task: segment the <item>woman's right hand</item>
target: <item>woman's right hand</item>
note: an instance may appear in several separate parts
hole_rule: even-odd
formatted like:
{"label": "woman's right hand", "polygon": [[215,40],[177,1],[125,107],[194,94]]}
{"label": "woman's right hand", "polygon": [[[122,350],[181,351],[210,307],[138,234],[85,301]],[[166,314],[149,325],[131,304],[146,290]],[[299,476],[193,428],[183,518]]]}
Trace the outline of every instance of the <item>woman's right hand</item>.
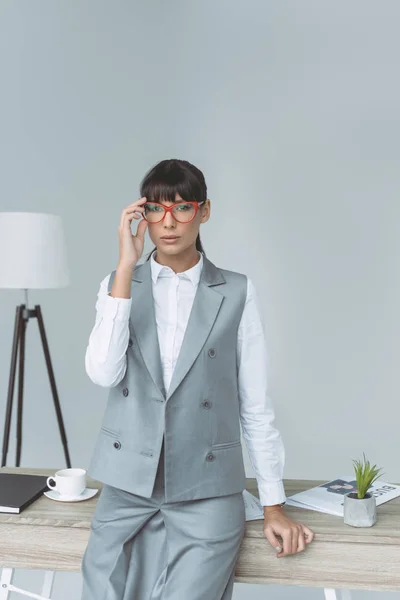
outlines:
{"label": "woman's right hand", "polygon": [[119,246],[120,252],[119,261],[119,265],[131,267],[135,265],[142,255],[144,246],[144,236],[147,226],[147,221],[142,218],[138,225],[136,235],[133,235],[131,229],[131,223],[134,218],[138,220],[141,216],[135,213],[144,213],[144,208],[142,205],[147,201],[146,197],[142,197],[123,209],[118,229],[119,237]]}

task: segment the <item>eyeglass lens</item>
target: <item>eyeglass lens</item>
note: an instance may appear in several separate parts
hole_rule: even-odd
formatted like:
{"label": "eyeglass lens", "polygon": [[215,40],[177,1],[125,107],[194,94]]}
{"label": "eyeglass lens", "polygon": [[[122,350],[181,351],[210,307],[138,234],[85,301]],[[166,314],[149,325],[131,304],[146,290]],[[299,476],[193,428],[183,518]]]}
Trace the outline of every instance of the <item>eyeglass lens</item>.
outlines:
{"label": "eyeglass lens", "polygon": [[[194,217],[196,209],[194,204],[187,203],[177,203],[172,210],[173,215],[176,220],[183,223],[191,221]],[[165,209],[162,205],[150,202],[144,203],[144,215],[148,221],[153,223],[161,221],[163,218],[165,213]]]}

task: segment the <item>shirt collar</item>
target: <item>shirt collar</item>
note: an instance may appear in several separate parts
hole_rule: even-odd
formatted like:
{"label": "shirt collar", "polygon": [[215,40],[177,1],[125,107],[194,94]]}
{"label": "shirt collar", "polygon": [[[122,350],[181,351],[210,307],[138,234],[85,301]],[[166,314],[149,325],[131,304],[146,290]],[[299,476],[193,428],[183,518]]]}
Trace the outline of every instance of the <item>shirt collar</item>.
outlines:
{"label": "shirt collar", "polygon": [[[170,277],[175,274],[173,270],[169,267],[159,264],[154,258],[157,252],[156,251],[151,254],[151,270],[153,283],[156,284],[159,277]],[[180,276],[188,278],[192,283],[195,287],[198,284],[203,266],[203,257],[202,253],[197,250],[199,257],[199,261],[192,267],[183,272],[176,274]]]}

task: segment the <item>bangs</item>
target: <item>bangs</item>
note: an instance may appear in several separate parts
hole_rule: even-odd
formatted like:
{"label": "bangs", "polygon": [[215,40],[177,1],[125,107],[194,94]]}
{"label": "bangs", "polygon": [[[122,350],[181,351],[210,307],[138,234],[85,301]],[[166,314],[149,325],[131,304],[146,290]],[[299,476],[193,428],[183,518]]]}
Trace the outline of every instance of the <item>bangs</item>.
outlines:
{"label": "bangs", "polygon": [[197,176],[185,165],[185,161],[171,160],[166,160],[158,164],[150,170],[141,183],[140,191],[142,197],[146,197],[148,202],[160,202],[164,201],[175,202],[176,194],[178,194],[183,200],[200,202],[206,199],[206,191],[199,181]]}

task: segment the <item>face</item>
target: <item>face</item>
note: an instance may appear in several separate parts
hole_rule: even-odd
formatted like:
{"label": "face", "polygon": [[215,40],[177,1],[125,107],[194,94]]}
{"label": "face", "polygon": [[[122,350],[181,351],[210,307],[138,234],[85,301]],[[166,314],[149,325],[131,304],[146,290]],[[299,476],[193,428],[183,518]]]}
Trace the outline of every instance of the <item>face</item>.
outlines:
{"label": "face", "polygon": [[[164,219],[157,223],[148,223],[148,232],[151,240],[162,253],[171,254],[179,254],[190,248],[195,247],[196,238],[199,232],[200,224],[205,222],[209,219],[210,211],[210,201],[208,200],[200,205],[194,219],[188,223],[181,223],[175,220],[171,212],[165,214]],[[172,236],[170,235],[178,236],[175,241],[164,240],[162,236]],[[177,193],[175,198],[176,202],[181,202],[185,201]],[[168,201],[161,203],[167,206],[172,206],[174,203]]]}

